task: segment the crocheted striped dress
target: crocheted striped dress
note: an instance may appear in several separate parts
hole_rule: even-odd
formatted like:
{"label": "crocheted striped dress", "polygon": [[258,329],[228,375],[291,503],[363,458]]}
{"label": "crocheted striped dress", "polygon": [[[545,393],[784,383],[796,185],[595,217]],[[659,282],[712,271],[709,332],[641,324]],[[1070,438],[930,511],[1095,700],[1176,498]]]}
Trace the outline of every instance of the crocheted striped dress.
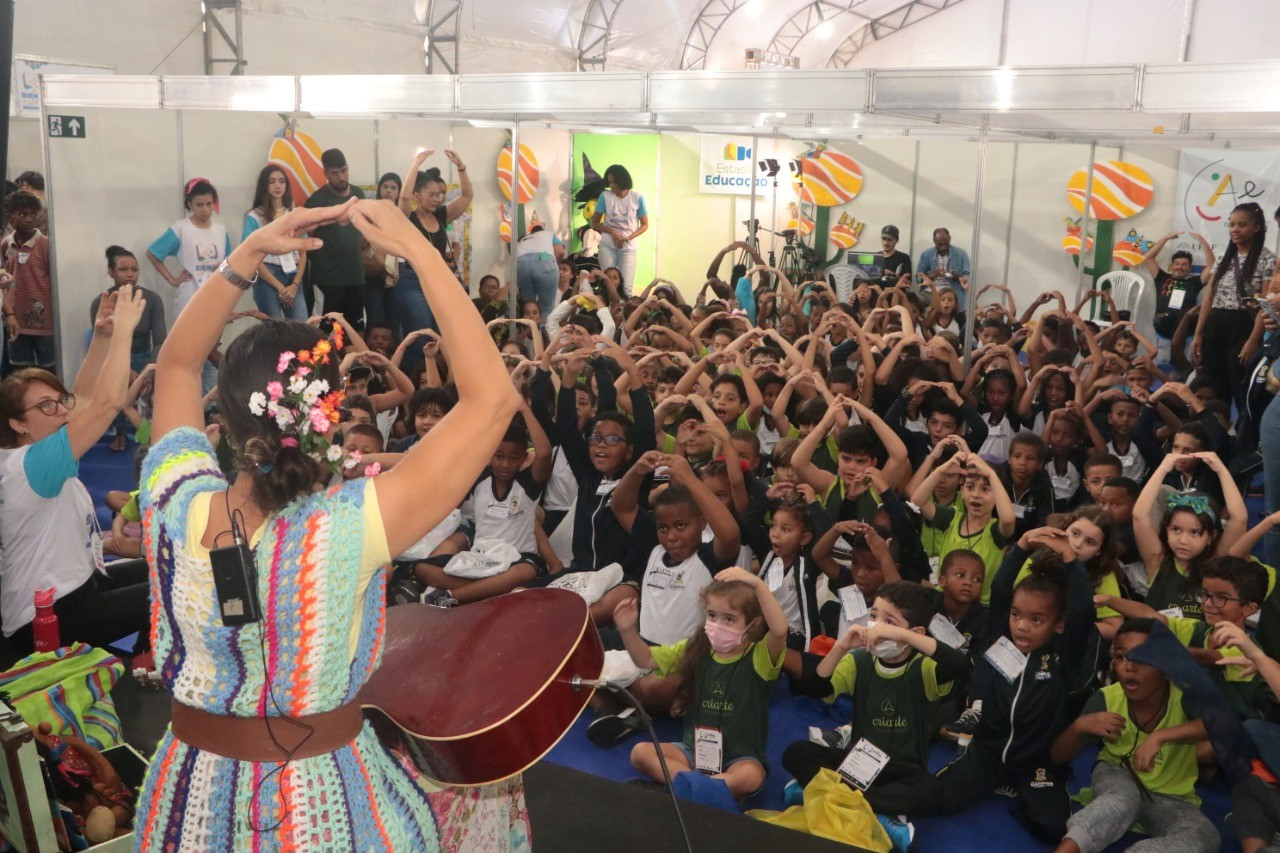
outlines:
{"label": "crocheted striped dress", "polygon": [[[305,716],[332,710],[352,701],[378,664],[384,623],[385,567],[390,559],[372,480],[360,479],[294,502],[272,516],[252,538],[263,621],[245,626],[224,628],[218,615],[207,549],[201,546],[212,496],[227,487],[205,435],[185,427],[168,434],[150,450],[143,467],[141,503],[152,590],[151,638],[162,682],[179,702],[217,714],[252,717]],[[519,850],[529,845],[520,779],[487,788],[433,791],[379,741],[367,723],[354,743],[328,754],[282,764],[242,762],[188,747],[167,732],[157,747],[137,809],[135,845],[140,850],[258,851],[295,849],[424,851],[466,849]]]}

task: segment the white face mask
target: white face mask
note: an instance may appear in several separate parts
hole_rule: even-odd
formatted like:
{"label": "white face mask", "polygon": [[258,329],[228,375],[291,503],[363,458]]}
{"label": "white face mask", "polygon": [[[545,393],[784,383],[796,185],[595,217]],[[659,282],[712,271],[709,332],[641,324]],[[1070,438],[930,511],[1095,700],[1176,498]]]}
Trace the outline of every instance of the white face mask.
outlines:
{"label": "white face mask", "polygon": [[[881,640],[867,650],[875,657],[882,660],[887,660],[895,658],[901,655],[907,648],[906,644],[899,641]],[[872,621],[867,624],[868,628],[874,627],[877,623]]]}

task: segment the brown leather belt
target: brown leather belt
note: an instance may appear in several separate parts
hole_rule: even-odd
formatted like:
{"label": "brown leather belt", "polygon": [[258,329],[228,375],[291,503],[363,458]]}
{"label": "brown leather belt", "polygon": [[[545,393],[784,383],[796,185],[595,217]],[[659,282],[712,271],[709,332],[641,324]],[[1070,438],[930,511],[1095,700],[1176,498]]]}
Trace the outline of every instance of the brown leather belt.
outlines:
{"label": "brown leather belt", "polygon": [[268,719],[219,715],[185,705],[173,700],[171,731],[175,738],[192,747],[235,760],[266,763],[313,757],[334,751],[353,742],[361,731],[363,720],[360,704],[353,702],[328,712],[295,718],[273,717]]}

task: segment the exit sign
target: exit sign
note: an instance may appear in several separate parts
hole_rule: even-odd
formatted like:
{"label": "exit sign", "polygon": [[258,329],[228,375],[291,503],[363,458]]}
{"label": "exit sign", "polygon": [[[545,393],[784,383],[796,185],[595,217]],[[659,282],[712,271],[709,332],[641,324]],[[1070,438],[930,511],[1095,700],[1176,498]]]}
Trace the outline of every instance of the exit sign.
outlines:
{"label": "exit sign", "polygon": [[51,115],[47,115],[47,133],[50,138],[67,138],[84,139],[86,135],[85,120],[83,116],[65,115]]}

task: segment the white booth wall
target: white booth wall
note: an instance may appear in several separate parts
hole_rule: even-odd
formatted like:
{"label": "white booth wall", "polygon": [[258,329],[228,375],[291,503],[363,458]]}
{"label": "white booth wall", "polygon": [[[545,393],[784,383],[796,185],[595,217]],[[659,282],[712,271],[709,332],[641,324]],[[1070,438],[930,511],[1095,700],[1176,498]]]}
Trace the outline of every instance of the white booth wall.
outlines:
{"label": "white booth wall", "polygon": [[[146,247],[184,214],[181,191],[186,180],[197,176],[209,179],[218,188],[221,210],[217,217],[238,244],[258,172],[266,162],[269,145],[282,120],[266,113],[84,109],[86,121],[95,131],[87,140],[51,139],[49,145],[51,231],[55,239],[57,304],[62,336],[62,361],[72,375],[83,359],[90,322],[88,311],[91,300],[106,286],[104,249],[115,243],[132,250],[140,260],[141,284],[161,294],[171,327],[173,290],[145,260]],[[510,279],[507,247],[499,241],[500,204],[504,203],[496,178],[497,157],[509,133],[503,129],[459,126],[425,120],[315,119],[302,122],[299,129],[313,135],[322,146],[342,148],[350,164],[352,184],[371,185],[387,170],[403,175],[419,145],[441,151],[452,144],[464,158],[474,183],[470,288],[487,272]],[[560,234],[567,230],[567,192],[571,141],[570,132],[545,130],[532,134],[547,168],[534,203]],[[441,152],[427,164],[441,166],[447,179],[457,181]],[[245,325],[241,320],[229,327],[226,340]],[[241,310],[253,307],[248,294],[241,301]]]}
{"label": "white booth wall", "polygon": [[[181,187],[190,176],[208,177],[220,190],[223,223],[237,242],[256,178],[281,119],[275,114],[195,111],[151,111],[83,109],[93,133],[86,140],[50,139],[51,202],[64,362],[73,373],[83,357],[89,302],[106,284],[103,249],[114,242],[128,247],[142,259],[142,282],[172,303],[172,291],[145,262],[145,248],[182,214]],[[1073,171],[1086,167],[1090,148],[1083,144],[1019,143],[1014,171],[1014,143],[989,143],[980,255],[973,285],[1002,281],[1008,255],[1008,281],[1021,309],[1044,290],[1057,289],[1073,300],[1077,271],[1061,244],[1067,217],[1078,218],[1066,199],[1066,182]],[[901,247],[917,259],[937,226],[948,226],[955,244],[969,251],[979,151],[977,143],[953,140],[833,142],[860,163],[865,178],[861,195],[830,213],[833,225],[844,211],[865,224],[857,250],[877,251],[881,226],[892,222],[902,230]],[[510,280],[510,259],[497,234],[504,200],[496,178],[497,157],[509,134],[506,129],[415,119],[302,119],[298,126],[322,145],[345,150],[353,183],[369,185],[387,170],[403,174],[418,146],[440,149],[453,145],[466,162],[475,188],[470,235],[470,287],[486,272]],[[656,253],[658,274],[674,281],[691,297],[701,287],[710,258],[720,248],[744,236],[749,197],[706,195],[696,191],[701,138],[693,133],[660,135],[657,186],[643,189],[651,210],[651,232],[640,240],[640,251]],[[541,167],[541,183],[525,214],[535,211],[564,239],[579,221],[569,195],[573,144],[569,130],[521,127],[521,142],[534,150]],[[1129,148],[1122,155],[1150,172],[1157,188],[1151,206],[1116,226],[1117,238],[1133,227],[1153,241],[1172,229],[1178,160],[1176,148]],[[804,148],[800,142],[760,140],[760,155],[794,156]],[[767,191],[757,198],[756,215],[768,226],[772,205]],[[1150,318],[1153,295],[1148,287],[1138,319]],[[1119,159],[1120,149],[1098,147],[1098,160]],[[775,231],[785,227],[786,204],[780,201]],[[430,160],[453,179],[442,153]],[[1006,245],[1011,201],[1014,220],[1011,246]],[[911,219],[913,176],[916,194],[915,217]]]}

